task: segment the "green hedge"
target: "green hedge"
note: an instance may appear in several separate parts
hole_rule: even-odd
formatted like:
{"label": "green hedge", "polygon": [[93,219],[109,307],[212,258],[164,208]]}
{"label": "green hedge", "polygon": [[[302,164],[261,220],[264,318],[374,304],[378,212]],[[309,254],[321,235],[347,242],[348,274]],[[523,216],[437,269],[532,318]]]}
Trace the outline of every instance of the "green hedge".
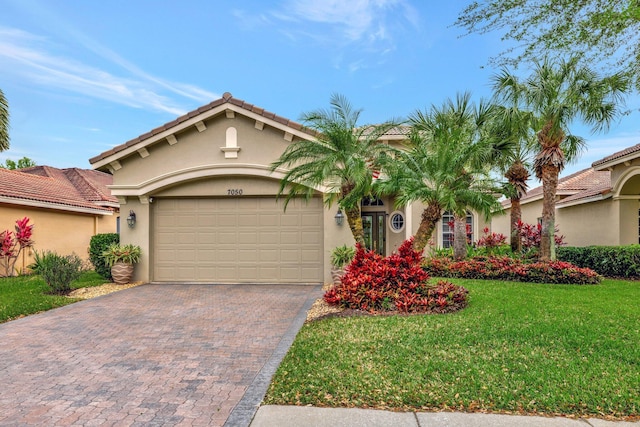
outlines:
{"label": "green hedge", "polygon": [[611,277],[616,277],[633,278],[640,277],[640,245],[630,245],[626,246],[599,246],[577,247],[561,247],[557,248],[557,259],[568,262],[581,267],[587,267],[595,271],[604,276]]}
{"label": "green hedge", "polygon": [[102,254],[112,244],[118,244],[120,240],[118,233],[103,233],[92,236],[90,243],[90,260],[93,265],[96,272],[105,279],[110,281],[112,280],[111,273],[111,269],[107,264]]}

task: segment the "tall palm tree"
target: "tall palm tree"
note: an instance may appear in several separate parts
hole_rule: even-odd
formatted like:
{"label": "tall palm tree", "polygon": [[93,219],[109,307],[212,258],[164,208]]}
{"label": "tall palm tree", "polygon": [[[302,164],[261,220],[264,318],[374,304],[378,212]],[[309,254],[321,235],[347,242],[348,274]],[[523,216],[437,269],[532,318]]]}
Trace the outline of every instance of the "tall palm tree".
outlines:
{"label": "tall palm tree", "polygon": [[[376,192],[384,194],[395,194],[396,204],[402,206],[418,200],[425,205],[419,227],[414,238],[414,249],[420,251],[424,249],[444,211],[452,211],[457,219],[465,218],[468,208],[483,213],[487,218],[500,207],[495,195],[496,182],[491,178],[487,164],[491,154],[491,147],[481,136],[492,109],[484,102],[477,107],[471,102],[469,92],[457,96],[456,101],[448,100],[441,106],[432,106],[427,112],[417,111],[409,119],[412,129],[408,151],[398,152],[394,158],[388,158],[384,165],[385,177],[376,184]],[[463,237],[459,239],[456,256],[466,257],[466,224],[456,227],[459,233],[462,229]]]}
{"label": "tall palm tree", "polygon": [[361,216],[361,200],[371,194],[374,168],[376,170],[379,157],[392,150],[388,145],[380,142],[380,137],[394,127],[398,126],[397,120],[374,126],[358,126],[358,121],[362,110],[354,110],[346,98],[338,94],[333,94],[330,100],[331,109],[319,109],[302,115],[301,121],[317,135],[315,139],[297,141],[288,146],[279,159],[272,163],[271,171],[285,167],[285,175],[281,182],[278,197],[286,193],[286,203],[294,197],[302,196],[308,199],[321,187],[325,188],[325,204],[330,205],[336,201],[345,214],[355,241],[364,245],[364,233]]}
{"label": "tall palm tree", "polygon": [[533,153],[535,141],[535,134],[532,127],[534,118],[530,113],[513,108],[498,105],[494,109],[490,134],[494,145],[494,164],[507,180],[503,194],[509,198],[511,203],[510,214],[510,245],[513,252],[521,252],[521,240],[518,234],[518,224],[521,219],[521,209],[520,200],[527,190],[530,173],[530,158]]}
{"label": "tall palm tree", "polygon": [[8,103],[1,89],[0,90],[0,151],[4,151],[8,149],[10,144],[9,131],[9,108]]}
{"label": "tall palm tree", "polygon": [[573,120],[580,119],[592,127],[592,132],[607,130],[612,121],[619,115],[624,95],[629,89],[629,80],[621,72],[603,78],[588,67],[579,65],[576,58],[554,62],[547,59],[534,63],[533,73],[527,78],[522,80],[505,69],[494,77],[494,91],[503,103],[531,113],[536,119],[535,126],[538,148],[534,163],[535,176],[542,181],[543,191],[543,203],[540,260],[555,260],[555,244],[554,240],[555,220],[555,201],[559,174],[567,163],[577,157],[584,147],[584,139],[571,134],[568,127]]}

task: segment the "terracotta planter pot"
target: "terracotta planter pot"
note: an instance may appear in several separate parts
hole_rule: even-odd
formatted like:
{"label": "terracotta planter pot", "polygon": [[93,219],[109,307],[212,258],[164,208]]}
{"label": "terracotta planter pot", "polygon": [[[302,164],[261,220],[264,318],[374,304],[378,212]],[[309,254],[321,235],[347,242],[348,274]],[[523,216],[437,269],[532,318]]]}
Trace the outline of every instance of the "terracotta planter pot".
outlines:
{"label": "terracotta planter pot", "polygon": [[116,262],[111,269],[111,273],[114,283],[119,284],[125,284],[130,283],[131,279],[133,275],[134,268],[133,264],[121,262]]}

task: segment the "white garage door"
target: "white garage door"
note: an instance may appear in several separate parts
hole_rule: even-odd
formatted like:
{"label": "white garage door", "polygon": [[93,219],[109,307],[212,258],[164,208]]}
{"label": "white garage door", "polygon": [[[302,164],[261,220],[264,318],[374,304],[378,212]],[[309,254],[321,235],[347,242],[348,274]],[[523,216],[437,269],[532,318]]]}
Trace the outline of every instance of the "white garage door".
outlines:
{"label": "white garage door", "polygon": [[281,201],[277,202],[274,197],[240,197],[236,198],[195,198],[191,199],[169,198],[155,198],[153,205],[153,249],[154,281],[167,282],[256,283],[321,283],[323,279],[323,208],[320,198],[315,198],[307,204],[298,200],[289,203],[284,213]]}

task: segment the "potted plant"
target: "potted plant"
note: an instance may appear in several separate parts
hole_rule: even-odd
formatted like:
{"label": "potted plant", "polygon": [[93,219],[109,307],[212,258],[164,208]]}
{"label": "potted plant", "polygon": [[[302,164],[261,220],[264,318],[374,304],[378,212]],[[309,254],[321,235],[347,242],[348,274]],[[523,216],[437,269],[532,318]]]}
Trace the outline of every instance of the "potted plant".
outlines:
{"label": "potted plant", "polygon": [[344,273],[344,269],[352,260],[355,255],[355,248],[352,246],[343,245],[337,247],[332,250],[330,259],[332,266],[331,273],[334,284],[339,284],[342,276]]}
{"label": "potted plant", "polygon": [[106,262],[111,268],[111,272],[114,283],[119,284],[125,284],[130,282],[133,275],[133,264],[134,264],[140,261],[141,253],[141,249],[139,246],[130,244],[122,245],[115,243],[109,246],[103,253],[103,256]]}

